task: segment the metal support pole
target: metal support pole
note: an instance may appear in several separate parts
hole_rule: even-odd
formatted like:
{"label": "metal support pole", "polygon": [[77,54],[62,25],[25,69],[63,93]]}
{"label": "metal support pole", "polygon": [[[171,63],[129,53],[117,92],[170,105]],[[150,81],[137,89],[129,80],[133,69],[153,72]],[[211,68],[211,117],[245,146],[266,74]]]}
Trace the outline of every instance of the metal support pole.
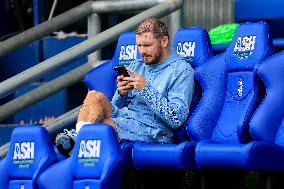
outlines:
{"label": "metal support pole", "polygon": [[[167,2],[167,0],[142,0],[144,1],[138,0],[126,0],[124,1],[97,1],[93,2],[92,6],[93,8],[93,12],[99,14],[112,13],[112,14],[129,12],[130,11],[144,10],[154,6],[160,3]],[[175,0],[172,0],[172,2],[173,4]]]}
{"label": "metal support pole", "polygon": [[43,126],[46,128],[52,138],[53,137],[57,135],[57,134],[67,127],[71,125],[75,125],[77,120],[77,117],[79,113],[81,106],[79,106],[75,108],[60,116],[51,122],[44,124]]}
{"label": "metal support pole", "polygon": [[[111,1],[96,1],[94,2],[90,0],[76,7],[41,24],[40,25],[38,19],[35,19],[35,23],[39,24],[36,26],[27,30],[4,41],[0,42],[0,57],[1,57],[17,49],[18,48],[40,39],[45,36],[51,33],[59,30],[71,24],[84,18],[92,13],[102,14],[109,13],[115,13],[122,12],[139,10],[143,10],[151,7],[166,0],[144,0],[140,2],[130,0],[122,2],[116,1],[115,2]],[[176,1],[172,0],[172,4]],[[38,6],[35,7],[38,8]]]}
{"label": "metal support pole", "polygon": [[123,32],[132,29],[136,25],[145,19],[151,17],[162,17],[178,9],[182,4],[183,0],[171,0],[157,5],[119,24],[87,40],[68,49],[63,52],[24,71],[0,83],[0,97],[6,96],[11,93],[17,89],[26,85],[41,78],[47,74],[66,65],[71,62],[77,59],[87,55],[95,51],[104,47],[118,39],[119,35]]}
{"label": "metal support pole", "polygon": [[[89,16],[88,17],[88,38],[94,37],[95,36],[101,32],[101,21],[99,15],[95,13],[94,13]],[[101,52],[102,51],[98,50],[93,53],[89,55],[88,56],[88,63],[96,61],[101,60]]]}
{"label": "metal support pole", "polygon": [[53,15],[54,15],[55,9],[57,5],[58,0],[54,0],[52,7],[52,8],[49,15],[48,20],[52,19]]}
{"label": "metal support pole", "polygon": [[7,153],[10,145],[10,141],[9,143],[7,143],[1,146],[0,149],[0,158],[3,158]]}
{"label": "metal support pole", "polygon": [[169,32],[170,40],[172,43],[172,39],[174,38],[174,36],[178,29],[180,29],[182,26],[181,17],[182,19],[182,10],[178,9],[180,10],[178,10],[174,12],[169,15]]}
{"label": "metal support pole", "polygon": [[34,16],[33,22],[35,26],[38,25],[43,22],[43,1],[41,0],[33,0],[33,18]]}
{"label": "metal support pole", "polygon": [[[94,67],[96,67],[89,63],[82,65],[75,69],[39,87],[17,98],[12,100],[7,103],[0,106],[0,120],[4,120],[10,116],[22,110],[27,107],[28,107],[45,98],[56,93],[57,92],[77,82],[81,81],[88,71],[89,71]],[[101,64],[103,62],[96,62],[95,64],[96,66]]]}
{"label": "metal support pole", "polygon": [[51,33],[52,32],[59,30],[83,18],[84,18],[92,13],[92,1],[87,1],[81,5],[70,10],[47,21],[27,30],[4,41],[0,42],[0,57],[1,57],[17,49],[18,48],[30,43],[43,37]]}

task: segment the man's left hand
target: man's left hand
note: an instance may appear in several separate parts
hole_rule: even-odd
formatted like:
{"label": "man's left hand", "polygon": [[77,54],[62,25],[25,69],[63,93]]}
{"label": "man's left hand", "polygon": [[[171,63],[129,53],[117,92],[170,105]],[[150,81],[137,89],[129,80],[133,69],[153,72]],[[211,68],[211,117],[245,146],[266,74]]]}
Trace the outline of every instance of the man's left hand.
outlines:
{"label": "man's left hand", "polygon": [[126,67],[127,70],[135,76],[127,77],[125,77],[124,80],[126,81],[130,81],[129,85],[133,86],[133,88],[137,90],[141,90],[147,85],[147,81],[144,77],[140,75],[136,72],[130,68],[128,67]]}

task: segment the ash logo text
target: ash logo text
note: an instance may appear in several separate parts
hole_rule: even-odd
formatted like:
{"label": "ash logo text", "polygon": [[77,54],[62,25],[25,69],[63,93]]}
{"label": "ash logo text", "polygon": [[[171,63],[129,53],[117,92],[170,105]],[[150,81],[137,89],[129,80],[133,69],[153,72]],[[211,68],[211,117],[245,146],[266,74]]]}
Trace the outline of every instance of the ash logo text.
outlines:
{"label": "ash logo text", "polygon": [[136,59],[137,57],[137,45],[125,45],[127,46],[122,46],[120,47],[119,62],[120,65],[128,65],[132,62],[131,61]]}
{"label": "ash logo text", "polygon": [[35,143],[33,142],[22,142],[20,143],[15,143],[13,157],[13,164],[17,164],[19,168],[29,168],[30,164],[31,164],[34,162],[35,150]]}

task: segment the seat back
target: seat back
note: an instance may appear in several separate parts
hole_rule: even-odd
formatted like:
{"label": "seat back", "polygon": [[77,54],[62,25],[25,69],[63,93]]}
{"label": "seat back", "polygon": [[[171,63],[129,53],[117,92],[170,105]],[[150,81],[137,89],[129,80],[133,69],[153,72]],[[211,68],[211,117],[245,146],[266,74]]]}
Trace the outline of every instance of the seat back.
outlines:
{"label": "seat back", "polygon": [[[176,51],[179,54],[195,69],[201,65],[213,55],[212,47],[208,33],[204,28],[200,27],[192,27],[188,28],[182,28],[177,31],[174,37],[172,46]],[[195,88],[193,97],[190,108],[189,115],[191,114],[197,105],[201,97],[202,89],[199,82],[195,79]],[[184,126],[177,130],[176,133],[177,142],[179,143],[188,139],[186,131],[186,126]]]}
{"label": "seat back", "polygon": [[284,126],[283,122],[284,114],[284,90],[283,86],[284,76],[284,66],[283,62],[284,58],[284,50],[266,59],[257,69],[257,73],[263,81],[265,85],[266,89],[266,94],[264,99],[259,106],[253,116],[250,122],[250,132],[252,136],[255,140],[261,140],[270,142],[274,142],[284,147]]}
{"label": "seat back", "polygon": [[231,43],[225,53],[225,60],[228,73],[227,80],[225,101],[218,121],[212,135],[212,140],[222,143],[243,143],[247,142],[249,136],[248,133],[248,124],[252,114],[254,111],[260,98],[259,94],[259,81],[260,81],[255,73],[255,66],[260,64],[262,60],[263,60],[274,53],[271,35],[268,25],[262,21],[257,23],[245,23],[240,25]]}
{"label": "seat back", "polygon": [[104,124],[92,124],[83,126],[77,137],[76,142],[71,159],[71,170],[73,177],[73,188],[119,188],[121,179],[122,163],[122,154],[118,140],[116,134],[114,130],[111,126]]}
{"label": "seat back", "polygon": [[114,56],[113,56],[112,60],[106,62],[93,69],[85,75],[84,81],[87,86],[89,90],[95,90],[103,93],[111,100],[114,93],[116,89],[116,79],[117,75],[113,69],[115,65],[122,65],[127,66],[133,62],[133,60],[134,60],[140,57],[136,43],[136,38],[134,33],[132,32],[124,32],[126,33],[122,33],[118,40]]}
{"label": "seat back", "polygon": [[47,131],[43,126],[34,126],[20,126],[15,128],[12,133],[10,145],[6,160],[7,168],[7,173],[9,180],[9,189],[18,189],[22,188],[27,189],[37,189],[37,178],[44,170],[57,161],[57,159],[51,140]]}
{"label": "seat back", "polygon": [[212,47],[208,33],[204,28],[200,27],[191,27],[189,28],[182,28],[177,31],[174,37],[172,46],[176,51],[179,54],[195,69],[202,64],[210,57],[213,55]]}
{"label": "seat back", "polygon": [[198,67],[195,71],[195,76],[196,80],[202,87],[202,96],[197,106],[191,116],[188,122],[186,127],[188,135],[192,140],[196,141],[203,140],[207,140],[211,138],[214,127],[215,127],[223,107],[225,96],[227,81],[227,70],[225,62],[225,54],[220,54],[209,59],[202,65]]}

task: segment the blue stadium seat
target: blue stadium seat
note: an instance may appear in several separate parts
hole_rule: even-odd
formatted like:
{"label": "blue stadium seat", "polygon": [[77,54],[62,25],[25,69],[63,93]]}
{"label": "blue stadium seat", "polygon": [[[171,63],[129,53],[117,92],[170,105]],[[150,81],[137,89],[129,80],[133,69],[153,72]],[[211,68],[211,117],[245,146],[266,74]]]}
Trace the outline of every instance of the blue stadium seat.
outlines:
{"label": "blue stadium seat", "polygon": [[196,144],[195,155],[196,164],[199,169],[218,168],[247,168],[248,164],[248,158],[251,154],[249,152],[254,149],[255,145],[246,145],[250,141],[249,128],[249,122],[257,106],[262,99],[261,96],[260,80],[256,73],[257,66],[266,58],[270,56],[274,53],[270,30],[267,24],[263,22],[256,23],[245,23],[240,25],[231,43],[225,53],[225,61],[228,72],[227,81],[225,101],[219,118],[212,134],[211,140],[207,141],[201,141]]}
{"label": "blue stadium seat", "polygon": [[123,154],[115,132],[111,126],[104,124],[90,124],[83,127],[77,137],[75,146],[71,157],[59,162],[58,164],[55,164],[45,171],[40,177],[38,183],[41,189],[52,189],[57,188],[64,189],[68,189],[72,188],[77,189],[81,188],[104,189],[117,189],[121,187],[122,174],[124,163]]}
{"label": "blue stadium seat", "polygon": [[[136,168],[142,169],[143,168],[172,168],[177,169],[194,168],[194,150],[196,141],[185,141],[178,144],[156,144],[138,143],[134,144],[133,151],[133,160]],[[197,70],[204,64],[208,65],[207,61],[212,55],[212,49],[211,45],[210,40],[207,33],[203,28],[196,27],[194,28],[187,28],[181,29],[177,32],[173,42],[173,46],[177,51],[180,55],[184,56],[187,61],[195,68],[197,73],[199,73]],[[224,75],[225,71],[225,67],[224,64],[214,64],[216,67],[209,69],[203,68],[201,72],[207,72],[207,74],[203,74],[208,76],[212,70],[219,69],[223,66],[223,70],[221,71],[221,75]],[[209,128],[197,131],[201,136],[211,136],[210,133],[214,129],[209,129],[215,125],[209,126],[208,124]],[[199,80],[197,80],[201,78],[196,77],[196,88],[194,96],[202,96],[197,93],[201,93],[201,87],[199,84]],[[195,98],[193,102],[192,106],[196,107],[197,103],[199,102],[200,98]],[[221,58],[217,58],[211,59],[210,63],[219,62]],[[206,133],[209,132],[208,134],[201,134],[202,133]],[[218,103],[222,103],[222,98],[220,102]],[[187,124],[183,127],[186,128]],[[217,98],[215,102],[218,102]],[[196,48],[191,48],[194,46]],[[179,135],[181,133],[176,133]],[[198,140],[198,137],[195,139]]]}
{"label": "blue stadium seat", "polygon": [[254,114],[250,122],[250,126],[249,130],[254,141],[244,145],[249,151],[245,154],[247,155],[245,168],[252,170],[259,170],[282,171],[284,170],[284,125],[283,121],[284,115],[284,92],[283,88],[284,74],[284,66],[283,62],[284,58],[284,51],[278,53],[267,59],[258,67],[257,72],[258,74],[264,82],[266,87],[266,95],[264,99],[261,103],[257,110]]}
{"label": "blue stadium seat", "polygon": [[8,188],[8,184],[9,182],[7,173],[6,160],[7,158],[6,157],[0,160],[0,188],[3,189],[1,188],[5,189]]}
{"label": "blue stadium seat", "polygon": [[6,168],[6,173],[4,173],[8,178],[8,189],[38,189],[37,182],[38,177],[44,170],[57,161],[57,158],[55,153],[53,147],[51,140],[47,131],[43,126],[34,126],[20,126],[14,129],[11,138],[10,147],[7,155],[3,164],[1,161],[0,170],[2,170],[5,165],[4,171]]}
{"label": "blue stadium seat", "polygon": [[102,64],[97,67],[96,67],[86,74],[84,81],[87,86],[89,90],[95,90],[103,93],[111,100],[116,89],[116,79],[117,75],[115,71],[113,70],[114,66],[118,65],[122,65],[127,66],[134,60],[140,57],[136,43],[136,38],[134,33],[132,32],[126,32],[122,34],[121,35],[118,41],[113,59]]}

